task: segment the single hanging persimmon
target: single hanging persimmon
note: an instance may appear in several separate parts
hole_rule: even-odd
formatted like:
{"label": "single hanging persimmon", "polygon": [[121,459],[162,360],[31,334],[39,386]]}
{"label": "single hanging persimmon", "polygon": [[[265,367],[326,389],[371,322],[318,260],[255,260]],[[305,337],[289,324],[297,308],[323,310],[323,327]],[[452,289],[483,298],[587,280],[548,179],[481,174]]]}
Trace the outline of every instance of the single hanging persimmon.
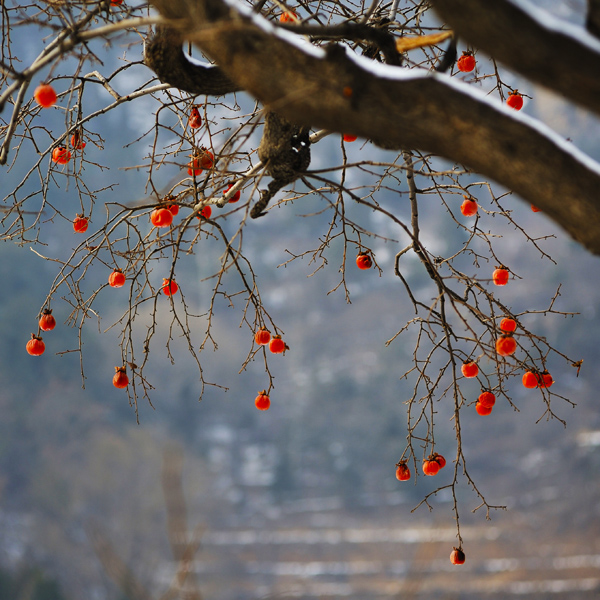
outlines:
{"label": "single hanging persimmon", "polygon": [[67,164],[71,157],[71,153],[66,147],[62,146],[57,146],[59,147],[54,148],[52,152],[52,161],[58,164]]}
{"label": "single hanging persimmon", "polygon": [[201,148],[199,156],[201,168],[206,169],[212,169],[214,165],[214,156],[212,152],[204,148]]}
{"label": "single hanging persimmon", "polygon": [[280,15],[280,22],[283,23],[293,23],[298,21],[298,18],[295,12],[291,11],[286,11]]}
{"label": "single hanging persimmon", "polygon": [[258,410],[264,411],[269,409],[270,405],[270,399],[265,390],[261,390],[255,399],[255,405]]}
{"label": "single hanging persimmon", "polygon": [[432,454],[433,460],[435,460],[438,464],[440,469],[443,469],[446,465],[447,463],[445,458],[441,455],[435,452]]}
{"label": "single hanging persimmon", "polygon": [[522,383],[525,388],[532,389],[537,388],[539,384],[539,375],[531,371],[526,371],[522,377]]}
{"label": "single hanging persimmon", "polygon": [[461,372],[465,378],[473,378],[477,376],[479,372],[479,369],[477,363],[473,361],[466,361],[461,367]]}
{"label": "single hanging persimmon", "polygon": [[200,216],[204,218],[205,219],[210,219],[212,213],[212,209],[210,205],[205,205],[200,212]]}
{"label": "single hanging persimmon", "polygon": [[151,212],[150,219],[154,226],[160,228],[165,227],[169,227],[172,223],[173,219],[173,215],[169,209],[165,208],[158,208]]}
{"label": "single hanging persimmon", "polygon": [[500,323],[499,328],[504,332],[514,332],[516,329],[517,324],[515,320],[511,318],[503,318]]}
{"label": "single hanging persimmon", "polygon": [[35,356],[39,356],[43,354],[45,350],[45,345],[41,336],[36,336],[33,332],[31,338],[26,345],[26,350],[30,355]]}
{"label": "single hanging persimmon", "polygon": [[487,408],[491,408],[495,405],[496,399],[495,395],[489,391],[483,391],[478,398],[478,402],[483,406]]}
{"label": "single hanging persimmon", "polygon": [[439,472],[440,468],[439,464],[431,454],[427,459],[424,460],[422,465],[423,473],[427,476],[435,476]]}
{"label": "single hanging persimmon", "polygon": [[200,128],[202,124],[202,119],[199,111],[198,106],[193,106],[190,112],[190,115],[188,121],[188,125],[193,129]]}
{"label": "single hanging persimmon", "polygon": [[496,352],[501,356],[507,356],[512,355],[516,351],[517,345],[516,340],[510,335],[503,335],[496,340]]}
{"label": "single hanging persimmon", "polygon": [[523,106],[524,101],[523,100],[523,96],[517,90],[513,90],[509,95],[507,99],[506,104],[510,107],[516,110],[520,110]]}
{"label": "single hanging persimmon", "polygon": [[83,233],[87,231],[89,223],[89,221],[82,213],[81,215],[77,215],[73,222],[73,228],[75,233]]}
{"label": "single hanging persimmon", "polygon": [[129,380],[126,371],[126,366],[120,367],[115,367],[115,374],[113,377],[113,385],[118,388],[125,388],[129,385]]}
{"label": "single hanging persimmon", "polygon": [[450,555],[450,560],[452,564],[457,565],[461,565],[465,563],[466,557],[461,547],[458,548],[454,547]]}
{"label": "single hanging persimmon", "polygon": [[473,71],[476,65],[476,61],[474,56],[472,52],[468,51],[463,51],[462,56],[458,59],[457,63],[457,67],[459,71],[464,72],[469,72]]}
{"label": "single hanging persimmon", "polygon": [[57,95],[54,89],[51,85],[47,84],[41,84],[34,90],[34,98],[37,103],[43,108],[48,108],[52,106],[56,103],[57,99]]}
{"label": "single hanging persimmon", "polygon": [[357,256],[356,261],[357,267],[362,270],[367,270],[371,268],[373,263],[371,256],[367,253],[361,253]]}
{"label": "single hanging persimmon", "polygon": [[411,473],[409,468],[406,463],[406,460],[400,460],[396,465],[396,478],[400,481],[405,481],[411,479]]}
{"label": "single hanging persimmon", "polygon": [[122,287],[125,284],[126,278],[123,272],[119,269],[114,269],[114,271],[110,274],[108,278],[108,282],[111,287],[118,288]]}
{"label": "single hanging persimmon", "polygon": [[460,208],[462,214],[467,217],[471,217],[476,215],[478,211],[478,203],[473,199],[463,195],[464,200]]}
{"label": "single hanging persimmon", "polygon": [[505,267],[501,266],[494,270],[492,277],[494,284],[498,286],[502,286],[506,285],[509,279],[509,271]]}
{"label": "single hanging persimmon", "polygon": [[189,176],[197,176],[201,174],[203,170],[201,167],[200,159],[194,155],[191,160],[188,164],[187,172]]}
{"label": "single hanging persimmon", "polygon": [[169,279],[163,278],[163,283],[162,290],[164,294],[168,296],[172,296],[173,294],[177,293],[178,289],[178,285],[175,280],[171,280]]}
{"label": "single hanging persimmon", "polygon": [[269,343],[269,348],[271,352],[276,354],[283,353],[290,348],[287,345],[282,339],[280,335],[277,335],[272,337]]}
{"label": "single hanging persimmon", "polygon": [[358,136],[353,135],[349,134],[343,134],[343,138],[344,142],[348,142],[348,143],[356,141]]}
{"label": "single hanging persimmon", "polygon": [[76,150],[82,150],[85,148],[86,144],[87,143],[82,140],[82,138],[81,134],[77,129],[71,137],[70,142],[72,148]]}
{"label": "single hanging persimmon", "polygon": [[38,323],[39,327],[42,331],[50,331],[54,329],[56,325],[56,321],[53,315],[51,309],[45,309],[42,314],[40,318]]}
{"label": "single hanging persimmon", "polygon": [[532,212],[539,212],[542,210],[536,206],[532,204],[531,203],[531,208]]}
{"label": "single hanging persimmon", "polygon": [[194,152],[194,154],[191,154],[192,160],[188,164],[188,175],[196,177],[202,173],[202,167],[200,163],[200,158],[197,152]]}
{"label": "single hanging persimmon", "polygon": [[[228,202],[231,203],[235,203],[239,201],[241,197],[241,192],[242,191],[238,190],[229,198]],[[234,184],[230,183],[226,189],[225,194],[232,188]]]}
{"label": "single hanging persimmon", "polygon": [[538,387],[540,387],[547,388],[552,386],[554,382],[554,381],[551,374],[546,370],[539,374],[538,379],[539,377],[539,382]]}
{"label": "single hanging persimmon", "polygon": [[255,334],[255,340],[256,344],[261,345],[266,345],[270,343],[271,337],[270,332],[265,327],[261,327]]}

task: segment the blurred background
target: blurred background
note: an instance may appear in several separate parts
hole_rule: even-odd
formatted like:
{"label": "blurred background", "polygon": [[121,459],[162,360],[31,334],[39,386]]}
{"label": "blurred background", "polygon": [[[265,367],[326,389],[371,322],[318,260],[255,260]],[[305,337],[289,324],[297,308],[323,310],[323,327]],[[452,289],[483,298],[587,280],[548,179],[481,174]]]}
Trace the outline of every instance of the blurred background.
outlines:
{"label": "blurred background", "polygon": [[[224,301],[216,306],[214,329],[219,348],[201,353],[204,378],[219,385],[207,387],[201,402],[198,370],[183,339],[172,340],[173,363],[166,352],[170,318],[167,298],[151,358],[152,405],[139,401],[139,424],[125,392],[111,386],[113,368],[121,362],[118,327],[106,331],[125,311],[126,290],[104,289],[97,301],[98,321],[88,320],[83,331],[83,379],[69,302],[56,297],[51,307],[59,325],[45,337],[46,353],[38,359],[28,356],[24,348],[59,266],[23,245],[1,245],[0,328],[0,600],[135,600],[161,597],[182,565],[172,545],[176,534],[197,545],[186,586],[206,599],[231,600],[274,597],[363,599],[597,598],[600,590],[600,434],[599,388],[600,264],[529,205],[512,196],[503,200],[515,220],[535,238],[557,264],[543,258],[522,235],[483,213],[479,225],[504,235],[497,243],[503,259],[520,277],[498,293],[514,310],[545,309],[561,284],[556,308],[577,316],[532,316],[528,323],[566,355],[584,361],[580,373],[566,361],[552,358],[553,390],[577,404],[554,400],[553,409],[568,425],[546,418],[543,397],[515,380],[510,394],[517,409],[500,402],[489,419],[468,411],[463,418],[463,444],[470,474],[488,503],[508,508],[487,513],[465,479],[460,481],[459,512],[467,564],[455,568],[447,559],[457,540],[451,496],[443,491],[412,512],[429,491],[450,482],[450,468],[431,478],[397,482],[394,467],[406,444],[406,401],[415,383],[399,379],[408,367],[414,344],[411,334],[384,345],[412,316],[412,306],[392,267],[397,245],[375,240],[373,248],[383,274],[346,269],[351,304],[338,289],[342,245],[327,248],[328,267],[313,275],[308,259],[278,266],[310,247],[329,224],[317,198],[283,205],[244,229],[244,247],[259,280],[263,301],[292,349],[268,361],[275,380],[270,411],[259,413],[253,399],[268,383],[261,358],[238,373],[251,343],[251,332],[240,326],[240,306]],[[118,168],[142,164],[147,146],[127,146],[150,126],[158,105],[148,98],[146,110],[126,105],[102,118],[104,144],[88,144],[86,158],[110,166],[111,186],[98,195],[97,218],[102,223],[101,202],[134,203],[144,199],[145,171]],[[517,86],[533,97],[524,107],[599,161],[598,121],[539,88]],[[208,241],[178,263],[177,278],[192,313],[205,314],[212,292],[211,275],[222,249]],[[423,236],[430,250],[444,256],[459,247],[465,236],[434,197],[425,197],[420,207]],[[54,219],[43,224],[36,252],[65,260],[79,242],[69,222]],[[436,447],[451,463],[457,451],[447,398],[439,406]],[[340,136],[330,136],[313,148],[312,170],[340,163]],[[346,145],[349,160],[393,161],[393,156],[362,140]],[[428,302],[428,274],[407,256],[402,269],[411,286]],[[352,207],[351,216],[369,229],[392,237],[401,235],[364,207]],[[57,206],[77,212],[76,192],[59,176],[51,197]],[[176,505],[181,482],[188,521],[180,531],[167,517],[169,504]],[[583,2],[548,2],[548,9],[577,22]],[[183,457],[183,471],[163,486],[162,474],[174,449]],[[106,283],[107,269],[99,265],[85,274],[87,293]],[[106,186],[107,172],[88,166],[84,179],[92,190]],[[400,194],[378,199],[402,219],[409,214]],[[13,189],[22,174],[16,168],[3,175],[3,186]],[[211,119],[227,119],[226,107],[211,105]],[[222,225],[233,232],[239,223],[239,212]],[[198,344],[203,338],[203,320],[198,318]],[[165,166],[165,183],[175,173]]]}

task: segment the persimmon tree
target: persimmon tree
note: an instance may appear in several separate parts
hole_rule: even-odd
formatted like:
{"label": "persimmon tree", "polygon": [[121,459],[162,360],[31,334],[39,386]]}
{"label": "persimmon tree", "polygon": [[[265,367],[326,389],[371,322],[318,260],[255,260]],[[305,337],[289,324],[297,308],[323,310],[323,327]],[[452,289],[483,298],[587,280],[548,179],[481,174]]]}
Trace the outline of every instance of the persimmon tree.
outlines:
{"label": "persimmon tree", "polygon": [[[504,0],[406,0],[370,3],[215,0],[159,0],[149,3],[91,1],[33,0],[30,4],[2,3],[0,165],[20,176],[14,189],[3,189],[2,238],[29,245],[43,258],[57,261],[56,277],[40,307],[41,317],[62,297],[71,305],[69,324],[81,332],[95,315],[98,296],[118,293],[120,349],[115,349],[115,386],[124,388],[136,413],[140,399],[151,401],[152,375],[147,368],[161,314],[170,314],[169,357],[173,335],[179,334],[199,367],[199,396],[211,382],[202,365],[202,351],[216,345],[212,319],[217,298],[233,301],[248,332],[248,353],[240,368],[253,368],[257,358],[264,362],[266,396],[276,404],[268,340],[277,339],[273,352],[286,352],[285,325],[272,320],[242,240],[258,219],[268,219],[273,208],[303,207],[303,199],[316,198],[330,221],[311,246],[287,260],[310,259],[316,271],[330,267],[340,274],[334,289],[351,299],[345,273],[357,268],[397,278],[414,310],[414,318],[389,336],[388,344],[413,334],[416,345],[401,377],[415,385],[407,403],[407,436],[398,449],[401,480],[420,472],[422,461],[438,463],[436,408],[440,402],[452,404],[456,448],[442,450],[453,472],[451,482],[430,493],[450,488],[462,555],[456,486],[466,480],[487,512],[492,508],[469,473],[461,441],[461,417],[466,410],[489,416],[495,402],[512,403],[509,387],[525,375],[544,400],[544,417],[557,418],[555,402],[571,402],[550,389],[558,373],[547,371],[551,359],[560,359],[565,369],[580,365],[527,326],[527,314],[567,315],[554,306],[560,290],[552,290],[545,305],[516,313],[495,291],[519,277],[517,265],[504,264],[494,224],[504,222],[514,228],[512,235],[546,260],[553,261],[540,238],[529,234],[513,217],[507,198],[513,192],[549,217],[592,253],[600,254],[600,166],[550,128],[527,115],[527,100],[539,83],[592,113],[600,113],[600,40],[600,1],[588,0],[587,29],[565,24],[526,3]],[[122,142],[148,148],[143,165],[126,165],[148,172],[143,202],[116,201],[110,194],[110,170],[103,189],[90,189],[85,176],[94,169],[117,168],[102,153],[102,118],[150,98],[155,112],[145,112],[146,131],[139,139]],[[190,310],[178,271],[189,256],[211,243],[222,248],[220,267],[204,282],[213,297],[201,319]],[[419,209],[434,200],[448,225],[463,232],[462,241],[446,256],[437,256],[424,240],[441,232],[422,232]],[[66,261],[47,254],[41,244],[48,221],[70,221],[81,240]],[[403,272],[403,263],[412,254],[434,287],[422,293]],[[340,139],[337,163],[323,168],[312,167],[326,137]],[[396,246],[394,268],[383,273],[372,244],[383,239]],[[106,272],[106,284],[88,294],[82,284],[93,269]],[[74,190],[79,199],[74,208],[56,200],[58,186]],[[375,232],[362,220],[367,211],[376,214],[385,227]],[[370,151],[350,156],[349,144],[383,149],[374,160]],[[38,56],[24,60],[25,35]],[[514,72],[532,83],[513,90]],[[89,100],[99,88],[106,92],[100,105]],[[411,207],[409,217],[400,216],[399,205]],[[477,379],[481,389],[474,396],[470,380]],[[461,53],[470,58],[455,66]],[[341,249],[331,260],[331,247]]]}

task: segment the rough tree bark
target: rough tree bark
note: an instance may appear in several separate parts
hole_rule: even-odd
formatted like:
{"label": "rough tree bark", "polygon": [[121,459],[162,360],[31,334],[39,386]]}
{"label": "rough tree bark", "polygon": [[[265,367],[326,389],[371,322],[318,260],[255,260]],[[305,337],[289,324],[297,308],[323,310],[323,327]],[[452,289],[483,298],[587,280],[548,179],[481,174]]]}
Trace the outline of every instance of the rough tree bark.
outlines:
{"label": "rough tree bark", "polygon": [[283,187],[291,183],[309,168],[310,162],[310,152],[309,127],[295,125],[271,110],[266,112],[265,119],[265,124],[261,141],[258,151],[259,157],[273,181],[269,183],[267,190],[263,191],[260,199],[253,207],[250,213],[251,218],[263,216],[266,208],[272,197]]}
{"label": "rough tree bark", "polygon": [[[534,120],[510,110],[476,90],[437,73],[384,66],[346,51],[343,46],[332,44],[323,49],[312,47],[302,37],[286,32],[254,15],[239,12],[237,6],[220,0],[153,0],[153,4],[185,38],[192,41],[240,87],[289,120],[299,124],[359,135],[387,148],[418,149],[436,154],[462,164],[502,184],[541,209],[591,252],[600,254],[600,167]],[[570,98],[600,113],[600,96],[595,75],[600,65],[600,48],[568,36],[569,49],[585,59],[583,71],[572,79],[583,91],[573,91]],[[525,15],[511,23],[511,38],[542,56],[541,63],[563,65],[561,41],[539,23],[536,28]],[[496,29],[498,20],[490,21],[485,11],[477,10],[463,18],[466,4],[490,7],[490,3],[476,0],[445,0],[443,4],[456,7],[445,11],[454,22],[470,21],[458,33],[477,46],[467,35],[473,27],[493,41],[499,38],[487,29]],[[569,67],[547,83],[557,90],[556,81],[578,67],[569,61]],[[514,66],[514,71],[529,71],[529,60]],[[515,7],[502,0],[493,3],[510,11]],[[485,49],[495,56],[495,48],[489,43]],[[550,36],[550,43],[544,42],[544,32]],[[501,53],[503,44],[496,42]]]}

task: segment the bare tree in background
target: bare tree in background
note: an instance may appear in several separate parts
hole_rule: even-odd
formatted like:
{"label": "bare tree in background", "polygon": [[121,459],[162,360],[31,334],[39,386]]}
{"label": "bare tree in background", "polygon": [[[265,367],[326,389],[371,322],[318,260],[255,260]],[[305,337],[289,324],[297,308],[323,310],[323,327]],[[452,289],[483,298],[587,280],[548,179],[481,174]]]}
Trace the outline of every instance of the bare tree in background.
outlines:
{"label": "bare tree in background", "polygon": [[177,569],[169,588],[163,593],[159,595],[154,594],[145,589],[129,566],[125,563],[97,523],[93,523],[88,526],[88,533],[95,551],[106,572],[127,598],[134,600],[149,600],[154,597],[164,600],[179,598],[183,600],[202,600],[195,574],[192,568],[194,558],[199,548],[202,526],[197,526],[191,534],[188,533],[187,512],[183,490],[182,475],[183,456],[179,450],[172,448],[164,452],[162,482],[168,520],[167,524],[169,541],[174,560],[177,564]]}
{"label": "bare tree in background", "polygon": [[[550,262],[542,243],[515,220],[498,183],[533,204],[591,252],[600,254],[600,166],[550,129],[506,104],[508,96],[522,97],[505,82],[504,66],[554,91],[587,110],[600,113],[600,43],[597,39],[600,2],[588,1],[588,30],[568,26],[537,10],[508,0],[407,0],[369,3],[194,0],[159,0],[147,3],[46,1],[2,3],[0,164],[23,175],[13,190],[3,189],[2,239],[31,244],[44,259],[57,261],[56,276],[41,307],[41,313],[62,295],[71,305],[70,323],[80,331],[95,314],[97,296],[112,293],[109,282],[87,294],[81,284],[93,269],[125,279],[121,296],[119,380],[136,409],[140,398],[150,399],[153,379],[146,366],[154,346],[158,317],[168,302],[171,317],[167,353],[175,336],[181,336],[198,365],[202,393],[208,382],[201,363],[202,350],[216,346],[212,319],[217,298],[234,301],[250,341],[242,370],[257,356],[264,360],[267,396],[273,388],[268,349],[252,342],[261,327],[280,335],[286,324],[275,323],[262,299],[251,256],[244,249],[242,233],[279,206],[284,210],[314,196],[331,219],[325,231],[315,233],[314,244],[289,259],[309,258],[316,271],[327,267],[326,251],[335,243],[343,248],[333,267],[341,273],[337,287],[351,300],[345,276],[359,254],[362,267],[380,268],[372,245],[383,238],[396,246],[394,273],[414,308],[414,318],[390,335],[389,343],[411,332],[416,341],[411,364],[405,365],[403,377],[415,384],[407,405],[407,440],[398,465],[414,466],[435,453],[436,405],[440,400],[454,404],[452,426],[457,442],[451,484],[459,548],[461,544],[456,488],[466,478],[487,512],[491,507],[469,474],[461,441],[461,417],[476,401],[464,391],[463,364],[477,363],[480,388],[512,404],[508,384],[530,372],[545,401],[545,417],[556,417],[553,401],[570,402],[552,391],[552,376],[546,370],[550,357],[562,358],[566,368],[581,366],[527,327],[527,314],[566,315],[555,307],[559,288],[542,307],[515,313],[495,295],[494,268],[518,277],[517,265],[504,265],[494,228],[482,223],[490,215],[514,228],[514,236]],[[103,189],[89,189],[85,172],[104,165],[96,162],[104,143],[98,118],[149,97],[155,102],[155,114],[147,114],[147,131],[133,143],[150,147],[142,167],[148,174],[144,201],[129,204],[109,198],[110,174]],[[218,268],[204,283],[213,293],[206,315],[200,319],[188,309],[184,286],[174,288],[181,263],[208,244],[219,244],[223,254]],[[435,199],[448,226],[464,231],[464,241],[450,256],[437,256],[423,241],[443,232],[422,232],[418,207]],[[68,259],[59,261],[37,245],[49,221],[77,221],[82,240]],[[350,159],[346,149],[355,135],[391,152],[389,160]],[[338,164],[324,169],[310,168],[324,138],[332,134],[341,141]],[[415,256],[436,292],[416,290],[403,274],[403,262]],[[58,184],[77,191],[80,206],[68,211],[52,199]],[[59,93],[51,108],[43,108],[33,93],[43,80]],[[26,35],[39,42],[37,58],[23,62],[16,43]],[[373,231],[357,217],[356,206],[375,212],[386,227]],[[117,39],[130,44],[117,69],[106,68],[123,49],[95,43]],[[465,51],[478,60],[474,71],[458,72],[455,59]],[[106,91],[102,105],[88,112],[86,98],[99,87]],[[498,338],[515,340],[516,351],[498,354]],[[249,112],[238,103],[237,92],[259,100]],[[477,202],[477,213],[465,217],[460,208],[463,202]],[[226,125],[212,118],[217,109],[228,111]],[[514,321],[515,331],[499,328],[503,318]],[[410,217],[399,217],[399,203],[410,206]]]}

